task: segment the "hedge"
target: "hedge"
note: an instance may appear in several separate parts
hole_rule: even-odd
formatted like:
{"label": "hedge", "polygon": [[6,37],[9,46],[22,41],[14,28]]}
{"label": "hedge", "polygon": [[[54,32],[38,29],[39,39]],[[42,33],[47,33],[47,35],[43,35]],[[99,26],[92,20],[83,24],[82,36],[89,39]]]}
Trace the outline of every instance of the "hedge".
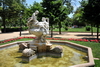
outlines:
{"label": "hedge", "polygon": [[[6,31],[5,32],[11,32],[20,31],[20,28],[18,27],[15,27],[11,28],[6,28]],[[27,27],[23,27],[22,26],[21,31],[27,30],[29,28]],[[4,33],[4,27],[3,29],[2,27],[1,32]]]}

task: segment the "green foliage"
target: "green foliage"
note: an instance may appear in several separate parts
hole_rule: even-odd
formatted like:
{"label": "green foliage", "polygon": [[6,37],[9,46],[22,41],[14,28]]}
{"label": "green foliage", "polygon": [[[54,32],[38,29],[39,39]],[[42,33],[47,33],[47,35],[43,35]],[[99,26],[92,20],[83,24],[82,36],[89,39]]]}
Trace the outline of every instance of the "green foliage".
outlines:
{"label": "green foliage", "polygon": [[52,0],[54,1],[43,0],[42,5],[45,9],[44,8],[45,16],[48,17],[49,17],[51,22],[49,23],[51,24],[55,24],[61,22],[62,22],[66,19],[68,14],[70,13],[68,7],[69,6],[65,6],[64,7],[63,2],[62,0]]}
{"label": "green foliage", "polygon": [[88,0],[88,4],[85,6],[84,7],[83,19],[90,24],[98,25],[97,26],[97,40],[99,37],[99,28],[100,22],[99,24],[100,20],[100,10],[98,10],[100,7],[100,1],[98,0]]}
{"label": "green foliage", "polygon": [[[44,8],[43,12],[45,12],[44,16],[47,17],[49,17],[50,21],[50,25],[52,28],[52,25],[57,24],[59,25],[59,34],[61,34],[61,29],[62,25],[61,22],[64,22],[68,16],[68,13],[69,15],[71,11],[72,13],[73,8],[70,3],[71,2],[65,2],[65,6],[63,0],[48,0],[50,1],[46,0],[43,0],[42,5]],[[52,29],[51,28],[51,30],[52,30]]]}
{"label": "green foliage", "polygon": [[68,31],[68,27],[64,27],[66,31],[67,29]]}
{"label": "green foliage", "polygon": [[86,26],[86,31],[90,31],[91,27],[90,26]]}
{"label": "green foliage", "polygon": [[1,3],[0,7],[1,5],[0,15],[2,18],[2,23],[1,23],[4,28],[5,29],[8,24],[11,26],[15,24],[17,23],[15,22],[19,23],[16,21],[20,20],[17,18],[19,18],[19,14],[21,14],[21,11],[25,9],[25,4],[24,6],[25,0],[0,0],[0,5]]}
{"label": "green foliage", "polygon": [[[54,28],[56,29],[53,29],[53,31],[57,31],[58,33],[59,29],[58,28]],[[61,28],[62,32],[63,32],[67,31],[63,28]]]}
{"label": "green foliage", "polygon": [[[18,27],[13,27],[11,28],[6,28],[6,32],[11,32],[20,31],[20,28]],[[29,28],[27,27],[23,27],[21,28],[22,32],[23,30],[27,30]],[[4,33],[4,28],[1,29],[2,33]]]}
{"label": "green foliage", "polygon": [[95,24],[100,24],[99,21],[100,23],[100,14],[99,16],[100,10],[98,10],[100,7],[99,3],[100,5],[100,1],[96,0],[88,0],[88,3],[85,7],[84,5],[84,10],[83,17],[87,22],[88,20],[88,23],[92,24],[90,23]]}
{"label": "green foliage", "polygon": [[30,5],[28,9],[27,7],[25,11],[26,18],[27,18],[31,17],[33,13],[37,10],[39,11],[38,18],[37,18],[40,22],[41,20],[41,19],[43,16],[43,8],[40,3],[39,3],[35,1],[34,1],[32,5]]}
{"label": "green foliage", "polygon": [[[89,32],[91,31],[86,31],[86,27],[81,27],[83,28],[68,28],[67,32]],[[93,32],[95,32],[96,34],[97,30],[96,32],[97,28],[95,27],[93,27]],[[65,28],[61,28],[62,32],[66,32]],[[58,30],[60,29],[57,28],[53,29],[53,31],[60,31]],[[99,31],[100,31],[100,30],[99,29]]]}
{"label": "green foliage", "polygon": [[87,23],[83,21],[82,16],[83,12],[83,8],[82,7],[78,7],[80,8],[76,8],[78,9],[76,10],[74,15],[73,18],[73,25],[84,26],[85,26],[85,23]]}

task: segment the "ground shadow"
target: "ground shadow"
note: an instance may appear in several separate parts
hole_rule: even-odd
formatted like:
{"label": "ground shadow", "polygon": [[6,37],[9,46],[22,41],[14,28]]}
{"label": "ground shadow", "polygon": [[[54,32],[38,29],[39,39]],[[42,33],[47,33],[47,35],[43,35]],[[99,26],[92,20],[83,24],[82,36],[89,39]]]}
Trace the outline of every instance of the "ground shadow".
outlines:
{"label": "ground shadow", "polygon": [[21,35],[31,35],[28,33],[21,33]]}
{"label": "ground shadow", "polygon": [[89,35],[85,34],[87,35],[80,34],[75,36],[98,36],[96,35]]}
{"label": "ground shadow", "polygon": [[4,33],[0,32],[0,34],[5,34],[12,33],[14,32],[6,32]]}
{"label": "ground shadow", "polygon": [[[75,36],[85,36],[81,39],[85,39],[92,40],[97,39],[96,36],[98,35],[90,35],[84,34],[80,34]],[[100,36],[100,35],[99,34],[99,36]],[[99,39],[100,39],[100,38],[99,37]]]}
{"label": "ground shadow", "polygon": [[[84,38],[86,37],[82,38],[83,39],[92,40],[96,40],[98,38]],[[100,38],[99,39],[100,41]]]}
{"label": "ground shadow", "polygon": [[[67,33],[68,32],[61,32],[61,34],[58,33],[60,32],[53,32],[53,35],[63,35]],[[51,35],[51,32],[49,32],[49,35]]]}

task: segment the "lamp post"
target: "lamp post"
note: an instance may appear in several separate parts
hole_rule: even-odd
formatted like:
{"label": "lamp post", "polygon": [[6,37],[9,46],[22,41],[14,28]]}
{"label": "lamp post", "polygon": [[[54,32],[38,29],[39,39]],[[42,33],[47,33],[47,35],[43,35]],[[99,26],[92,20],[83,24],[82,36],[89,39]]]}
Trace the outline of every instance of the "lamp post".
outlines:
{"label": "lamp post", "polygon": [[21,28],[22,17],[22,12],[24,11],[21,11],[20,14],[20,34],[18,35],[22,36],[21,35],[22,26]]}

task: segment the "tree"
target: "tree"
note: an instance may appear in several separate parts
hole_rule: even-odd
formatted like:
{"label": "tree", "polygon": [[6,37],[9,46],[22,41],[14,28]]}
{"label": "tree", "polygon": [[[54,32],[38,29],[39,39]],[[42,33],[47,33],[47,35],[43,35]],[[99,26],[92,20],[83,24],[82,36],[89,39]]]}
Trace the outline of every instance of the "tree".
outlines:
{"label": "tree", "polygon": [[[54,24],[58,24],[59,26],[59,34],[61,34],[61,22],[63,22],[67,17],[67,16],[70,12],[69,6],[65,6],[63,2],[63,0],[43,0],[42,5],[44,8],[43,12],[46,13],[44,15],[45,17],[49,17],[50,21],[51,33],[51,37],[53,37],[52,34],[53,36],[52,32],[53,34],[53,26]],[[66,4],[70,5],[71,6],[67,1]],[[71,9],[72,11],[72,6]]]}
{"label": "tree", "polygon": [[85,23],[82,19],[83,9],[80,5],[79,9],[78,7],[73,16],[73,25],[84,26],[85,26]]}
{"label": "tree", "polygon": [[43,16],[43,8],[40,3],[39,3],[35,1],[34,2],[33,4],[29,6],[29,9],[28,7],[26,11],[27,17],[30,17],[37,9],[39,11],[38,18],[37,18],[40,22],[41,20],[41,19]]}
{"label": "tree", "polygon": [[[12,0],[14,1],[10,0],[9,1],[7,0],[0,0],[0,5],[2,9],[0,11],[0,16],[2,17],[3,23],[2,23],[4,30],[5,33],[6,31],[6,23],[8,20],[8,22],[12,21],[13,18],[14,20],[19,17],[18,16],[18,15],[20,11],[24,9],[23,6],[24,8],[24,4],[25,0]],[[7,21],[6,22],[6,20],[7,20]]]}
{"label": "tree", "polygon": [[56,7],[57,6],[58,8],[58,6],[57,4],[56,6],[57,2],[56,0],[43,0],[42,4],[41,2],[43,9],[44,7],[43,11],[44,13],[44,17],[49,17],[50,21],[50,25],[51,33],[51,37],[53,37],[53,25],[57,23],[56,22],[57,17],[54,15],[58,13]]}
{"label": "tree", "polygon": [[84,10],[83,17],[85,20],[86,21],[91,24],[93,24],[97,26],[97,40],[99,37],[99,28],[100,22],[99,24],[100,20],[100,10],[98,10],[100,7],[100,1],[98,0],[88,0],[88,3],[85,7],[84,5]]}

